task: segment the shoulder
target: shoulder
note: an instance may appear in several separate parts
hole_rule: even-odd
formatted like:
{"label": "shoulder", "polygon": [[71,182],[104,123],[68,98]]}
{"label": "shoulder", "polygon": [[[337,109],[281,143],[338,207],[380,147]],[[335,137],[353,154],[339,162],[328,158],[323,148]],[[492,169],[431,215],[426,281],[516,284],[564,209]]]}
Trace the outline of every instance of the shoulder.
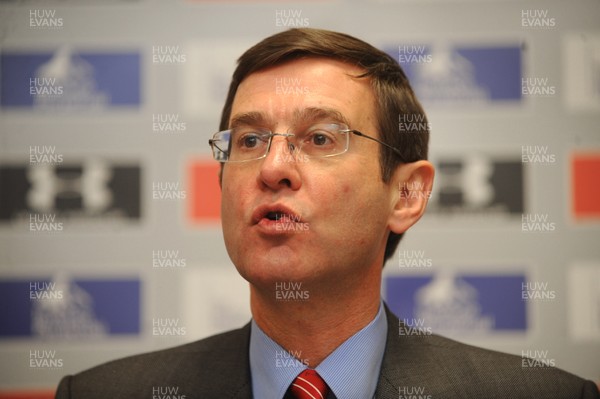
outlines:
{"label": "shoulder", "polygon": [[546,362],[490,350],[462,343],[435,334],[402,334],[403,327],[396,317],[388,313],[389,330],[387,347],[382,366],[382,379],[388,379],[387,383],[399,386],[400,380],[405,385],[428,388],[432,397],[474,397],[499,398],[503,397],[520,398],[542,397],[547,398],[600,398],[594,384],[567,372],[556,368]]}
{"label": "shoulder", "polygon": [[204,389],[208,386],[217,386],[232,374],[240,385],[249,381],[248,345],[250,330],[248,325],[241,329],[234,330],[191,343],[167,349],[128,357],[112,361],[63,379],[57,391],[57,398],[94,398],[98,397],[125,398],[152,397],[154,389],[179,389],[179,395],[185,395],[187,389],[187,398],[196,397],[190,392]]}

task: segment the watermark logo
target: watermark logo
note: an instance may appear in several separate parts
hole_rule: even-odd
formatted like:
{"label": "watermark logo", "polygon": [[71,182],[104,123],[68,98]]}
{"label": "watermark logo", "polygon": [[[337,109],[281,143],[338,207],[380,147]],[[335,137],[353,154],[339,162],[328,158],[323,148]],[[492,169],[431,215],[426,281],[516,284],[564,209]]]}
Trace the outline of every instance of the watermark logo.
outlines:
{"label": "watermark logo", "polygon": [[64,158],[62,154],[56,152],[56,146],[42,146],[29,146],[29,159],[30,165],[57,165],[63,163]]}
{"label": "watermark logo", "polygon": [[556,230],[556,222],[550,221],[548,214],[523,214],[522,217],[521,230],[524,232],[552,232]]}
{"label": "watermark logo", "polygon": [[276,9],[275,12],[275,26],[280,27],[309,27],[309,18],[305,17],[302,17],[302,10],[294,9]]}
{"label": "watermark logo", "polygon": [[398,61],[400,64],[411,63],[432,63],[432,55],[427,53],[427,50],[425,46],[417,45],[402,45],[398,47]]}
{"label": "watermark logo", "polygon": [[521,350],[521,358],[522,356],[521,364],[522,368],[551,368],[556,366],[556,362],[555,359],[550,357],[548,350],[529,350]]}
{"label": "watermark logo", "polygon": [[542,164],[547,165],[556,163],[556,155],[549,152],[549,146],[531,145],[523,145],[521,150],[522,158],[522,163],[531,163]]}
{"label": "watermark logo", "polygon": [[58,17],[55,9],[29,9],[29,27],[37,29],[55,29],[62,28],[64,24],[63,17]]}
{"label": "watermark logo", "polygon": [[521,26],[525,28],[540,29],[545,29],[554,28],[556,25],[556,18],[549,16],[549,11],[546,9],[522,9],[521,12]]}
{"label": "watermark logo", "polygon": [[425,392],[425,386],[400,386],[399,389],[399,399],[433,399],[432,395]]}
{"label": "watermark logo", "polygon": [[186,268],[186,259],[181,257],[179,250],[152,250],[152,264],[153,268],[169,269]]}
{"label": "watermark logo", "polygon": [[548,77],[525,77],[527,78],[522,78],[521,89],[523,95],[531,97],[553,97],[556,93],[556,86],[551,84]]}
{"label": "watermark logo", "polygon": [[186,122],[180,120],[180,114],[152,114],[152,129],[154,132],[165,133],[176,133],[185,132],[187,128]]}
{"label": "watermark logo", "polygon": [[180,190],[180,182],[152,182],[152,198],[156,200],[177,200],[186,199],[187,194],[185,190]]}
{"label": "watermark logo", "polygon": [[432,259],[425,256],[425,250],[404,250],[399,252],[399,266],[401,269],[410,268],[432,268]]}
{"label": "watermark logo", "polygon": [[59,222],[56,218],[56,214],[45,214],[31,213],[29,216],[29,232],[59,232],[63,231],[64,227],[63,222]]}
{"label": "watermark logo", "polygon": [[407,200],[422,199],[430,200],[432,194],[432,190],[425,190],[425,183],[416,181],[417,182],[405,182],[399,183],[399,188],[400,198]]}
{"label": "watermark logo", "polygon": [[58,290],[55,282],[30,282],[30,290],[29,294],[30,300],[34,301],[41,300],[62,300],[64,296],[63,290],[59,289]]}
{"label": "watermark logo", "polygon": [[37,97],[56,97],[60,96],[64,94],[64,86],[59,84],[56,77],[34,77],[29,79],[30,84],[29,87],[29,95]]}
{"label": "watermark logo", "polygon": [[282,301],[301,301],[308,300],[310,297],[309,291],[302,288],[302,282],[275,282],[275,299]]}
{"label": "watermark logo", "polygon": [[155,336],[165,337],[169,337],[186,336],[186,327],[180,325],[180,320],[177,318],[152,318],[152,335]]}
{"label": "watermark logo", "polygon": [[302,359],[302,351],[296,351],[276,350],[275,355],[275,368],[303,368],[309,366],[309,362],[308,359]]}
{"label": "watermark logo", "polygon": [[400,320],[399,329],[399,336],[411,336],[432,335],[432,327],[425,325],[425,318],[411,318],[409,319],[405,318]]}
{"label": "watermark logo", "polygon": [[300,216],[294,215],[289,215],[285,214],[277,217],[275,227],[276,231],[299,232],[305,232],[309,230],[309,222],[302,222]]}
{"label": "watermark logo", "polygon": [[306,95],[310,92],[308,86],[302,85],[302,78],[282,77],[276,77],[275,80],[275,93],[278,95]]}
{"label": "watermark logo", "polygon": [[431,123],[427,121],[426,114],[399,114],[399,131],[402,133],[417,133],[425,131],[431,131]]}
{"label": "watermark logo", "polygon": [[63,366],[63,359],[58,357],[56,350],[29,350],[29,367],[32,369],[61,369]]}
{"label": "watermark logo", "polygon": [[180,387],[176,386],[152,386],[152,399],[187,399],[186,395],[179,392]]}
{"label": "watermark logo", "polygon": [[294,146],[289,143],[285,145],[278,148],[274,163],[306,163],[310,161],[310,159],[308,155],[301,152],[300,149]]}
{"label": "watermark logo", "polygon": [[156,45],[152,47],[152,62],[156,64],[181,64],[186,62],[186,54],[182,52],[182,51],[179,45]]}
{"label": "watermark logo", "polygon": [[522,283],[522,299],[525,300],[548,301],[556,300],[556,291],[549,288],[548,282],[539,282],[528,282]]}

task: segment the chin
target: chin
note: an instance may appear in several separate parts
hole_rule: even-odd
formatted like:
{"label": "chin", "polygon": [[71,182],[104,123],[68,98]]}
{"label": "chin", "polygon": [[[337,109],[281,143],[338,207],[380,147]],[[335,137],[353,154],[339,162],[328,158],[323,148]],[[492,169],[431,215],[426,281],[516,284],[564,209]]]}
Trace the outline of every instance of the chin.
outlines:
{"label": "chin", "polygon": [[276,283],[294,281],[298,281],[302,282],[307,280],[313,273],[307,273],[308,267],[300,262],[289,259],[276,259],[264,256],[255,258],[251,262],[246,261],[235,263],[237,270],[242,277],[252,284],[258,287],[263,287],[268,289],[274,287]]}

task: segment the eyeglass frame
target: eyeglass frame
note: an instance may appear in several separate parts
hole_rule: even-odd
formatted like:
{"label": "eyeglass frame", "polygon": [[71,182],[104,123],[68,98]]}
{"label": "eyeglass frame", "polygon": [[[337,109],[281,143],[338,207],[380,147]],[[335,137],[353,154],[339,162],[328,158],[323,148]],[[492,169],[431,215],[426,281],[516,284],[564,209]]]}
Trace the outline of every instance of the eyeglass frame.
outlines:
{"label": "eyeglass frame", "polygon": [[[226,132],[230,132],[234,129],[227,129],[227,130],[216,132],[211,139],[207,140],[210,146],[215,160],[222,163],[230,163],[228,162],[239,163],[253,161],[265,158],[269,153],[272,143],[273,137],[278,136],[286,137],[287,138],[297,136],[293,133],[277,133],[266,129],[264,136],[268,136],[268,143],[264,154],[257,158],[233,161],[228,159],[226,160],[220,160],[216,158],[215,148],[229,158],[229,153],[222,150],[216,144],[217,140],[213,137]],[[346,128],[339,130],[339,133],[351,133],[357,136],[366,138],[376,142],[386,147],[391,150],[400,157],[400,159],[403,163],[407,163],[403,155],[399,149],[378,139],[354,129],[350,129],[345,123],[330,123]],[[339,153],[320,156],[315,156],[315,158],[323,158],[335,156],[343,154],[347,152],[349,148],[349,140],[348,140],[344,151]],[[293,144],[288,142],[288,144],[294,145]]]}

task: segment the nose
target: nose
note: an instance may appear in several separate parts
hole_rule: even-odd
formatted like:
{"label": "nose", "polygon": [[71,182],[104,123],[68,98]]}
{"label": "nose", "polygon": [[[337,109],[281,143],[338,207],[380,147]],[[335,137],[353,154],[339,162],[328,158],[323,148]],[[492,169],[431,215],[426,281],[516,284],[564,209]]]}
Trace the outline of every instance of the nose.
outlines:
{"label": "nose", "polygon": [[290,140],[290,136],[273,136],[269,151],[263,160],[260,168],[259,179],[262,184],[273,190],[278,190],[286,187],[296,191],[300,188],[302,183],[300,174],[298,170],[295,154],[296,145]]}

